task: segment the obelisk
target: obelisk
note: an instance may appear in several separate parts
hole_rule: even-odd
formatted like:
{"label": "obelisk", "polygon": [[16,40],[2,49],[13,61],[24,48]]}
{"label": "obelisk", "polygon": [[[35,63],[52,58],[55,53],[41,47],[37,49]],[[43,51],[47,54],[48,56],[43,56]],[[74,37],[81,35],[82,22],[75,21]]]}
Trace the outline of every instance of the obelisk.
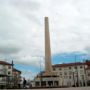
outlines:
{"label": "obelisk", "polygon": [[51,57],[51,53],[50,40],[49,28],[49,24],[48,17],[45,17],[45,73],[47,74],[51,74],[52,70]]}

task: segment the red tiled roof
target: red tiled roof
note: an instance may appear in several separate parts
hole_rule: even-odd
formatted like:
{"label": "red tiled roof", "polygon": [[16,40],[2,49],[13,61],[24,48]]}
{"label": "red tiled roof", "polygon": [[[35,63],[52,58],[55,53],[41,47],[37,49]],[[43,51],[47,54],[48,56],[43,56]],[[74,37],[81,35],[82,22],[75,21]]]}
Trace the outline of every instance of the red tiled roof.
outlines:
{"label": "red tiled roof", "polygon": [[21,73],[21,71],[15,68],[13,68],[13,71],[17,71],[17,72]]}
{"label": "red tiled roof", "polygon": [[65,67],[78,65],[85,65],[85,63],[77,62],[75,63],[70,63],[58,64],[53,65],[53,67]]}
{"label": "red tiled roof", "polygon": [[86,61],[86,65],[90,66],[90,61]]}
{"label": "red tiled roof", "polygon": [[0,64],[5,65],[13,65],[5,61],[0,61]]}

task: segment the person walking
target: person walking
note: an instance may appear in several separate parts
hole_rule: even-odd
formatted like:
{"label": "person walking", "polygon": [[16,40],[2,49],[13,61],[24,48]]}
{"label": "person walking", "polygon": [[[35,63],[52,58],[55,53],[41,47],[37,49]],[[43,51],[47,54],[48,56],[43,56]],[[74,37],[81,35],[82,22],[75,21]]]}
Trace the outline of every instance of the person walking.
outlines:
{"label": "person walking", "polygon": [[26,84],[27,82],[24,77],[23,82],[23,88],[26,88]]}

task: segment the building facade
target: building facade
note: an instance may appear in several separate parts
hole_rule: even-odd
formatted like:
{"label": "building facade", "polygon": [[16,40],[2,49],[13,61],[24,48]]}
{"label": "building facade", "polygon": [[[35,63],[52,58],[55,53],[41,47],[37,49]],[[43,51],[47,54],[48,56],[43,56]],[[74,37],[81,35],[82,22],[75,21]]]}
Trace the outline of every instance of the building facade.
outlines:
{"label": "building facade", "polygon": [[[20,79],[21,71],[14,69],[12,64],[9,63],[5,61],[0,61],[0,88],[12,88],[14,85],[14,81],[16,80],[14,80],[16,77],[16,73],[15,75],[16,71],[19,73],[18,76]],[[16,82],[16,84],[17,84],[17,83]]]}
{"label": "building facade", "polygon": [[12,78],[12,64],[2,61],[0,61],[0,86],[1,88],[6,87],[7,87],[7,84],[12,84],[12,80],[11,82]]}
{"label": "building facade", "polygon": [[20,88],[21,76],[21,71],[14,68],[13,69],[13,75],[14,79],[13,77],[14,81],[14,85],[16,88]]}
{"label": "building facade", "polygon": [[[56,86],[61,87],[69,87],[76,86],[74,87],[79,86],[85,86],[89,85],[90,81],[90,66],[86,63],[85,63],[78,62],[74,63],[60,64],[52,65],[53,70],[52,72],[52,76],[49,76],[49,78],[46,74],[45,76],[43,71],[43,73],[38,75],[35,77],[33,86],[40,87],[40,86],[49,87],[47,86],[58,87]],[[90,62],[89,60],[88,63]]]}
{"label": "building facade", "polygon": [[86,61],[86,63],[88,67],[86,68],[87,80],[88,85],[90,86],[90,61]]}
{"label": "building facade", "polygon": [[85,85],[86,75],[85,70],[87,67],[88,66],[84,63],[69,63],[67,64],[61,64],[53,65],[53,72],[57,74],[59,77],[59,85],[62,86],[84,86]]}

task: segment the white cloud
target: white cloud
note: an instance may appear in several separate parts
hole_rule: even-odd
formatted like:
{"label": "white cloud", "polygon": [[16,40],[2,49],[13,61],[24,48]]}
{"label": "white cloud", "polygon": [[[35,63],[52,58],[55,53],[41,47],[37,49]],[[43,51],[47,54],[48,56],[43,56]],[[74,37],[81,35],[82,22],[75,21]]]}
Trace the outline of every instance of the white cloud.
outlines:
{"label": "white cloud", "polygon": [[[58,53],[69,52],[73,52],[78,51],[83,52],[87,52],[87,50],[86,48],[90,46],[90,5],[90,1],[88,0],[45,0],[46,1],[40,0],[0,0],[0,43],[3,45],[0,45],[0,49],[4,46],[2,51],[3,51],[1,55],[0,55],[2,58],[5,54],[6,56],[5,49],[7,53],[7,56],[13,57],[16,62],[24,64],[40,66],[39,65],[40,58],[37,57],[40,56],[41,58],[44,57],[44,18],[46,15],[49,16],[50,27],[51,43],[51,47],[52,53],[53,55]],[[11,55],[10,50],[12,50],[12,48],[18,49],[16,53],[16,51],[12,54]]]}

